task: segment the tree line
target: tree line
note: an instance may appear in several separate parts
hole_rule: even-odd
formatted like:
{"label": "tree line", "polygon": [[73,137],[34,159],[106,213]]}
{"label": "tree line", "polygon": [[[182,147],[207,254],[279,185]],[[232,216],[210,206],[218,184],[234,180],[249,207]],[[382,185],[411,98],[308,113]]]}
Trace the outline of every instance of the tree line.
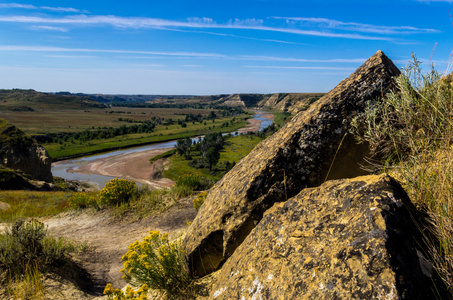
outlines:
{"label": "tree line", "polygon": [[105,139],[128,134],[141,133],[150,133],[154,131],[156,124],[150,121],[145,121],[140,124],[134,124],[130,126],[124,125],[115,128],[113,127],[106,127],[93,130],[85,130],[81,132],[69,132],[61,133],[47,134],[47,139],[45,142],[61,143],[60,144],[69,140],[76,140],[84,142],[94,140]]}

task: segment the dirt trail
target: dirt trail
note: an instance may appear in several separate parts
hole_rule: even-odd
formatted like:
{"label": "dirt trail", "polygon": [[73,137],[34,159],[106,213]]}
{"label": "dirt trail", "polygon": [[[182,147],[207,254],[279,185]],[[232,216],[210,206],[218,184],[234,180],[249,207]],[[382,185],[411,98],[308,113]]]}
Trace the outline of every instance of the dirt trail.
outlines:
{"label": "dirt trail", "polygon": [[[92,284],[89,299],[101,295],[106,283],[111,283],[116,287],[122,287],[126,285],[119,272],[122,267],[121,257],[126,253],[128,246],[136,240],[140,240],[152,230],[157,230],[168,233],[170,238],[175,238],[182,234],[187,227],[187,223],[195,218],[197,212],[193,209],[191,199],[185,199],[171,208],[163,214],[136,221],[117,220],[108,211],[96,212],[89,211],[77,212],[71,212],[47,219],[40,220],[48,226],[49,233],[57,237],[61,236],[80,243],[86,243],[90,249],[78,255],[77,259],[81,264],[82,268],[86,270],[92,279]],[[66,285],[62,288],[70,289]]]}

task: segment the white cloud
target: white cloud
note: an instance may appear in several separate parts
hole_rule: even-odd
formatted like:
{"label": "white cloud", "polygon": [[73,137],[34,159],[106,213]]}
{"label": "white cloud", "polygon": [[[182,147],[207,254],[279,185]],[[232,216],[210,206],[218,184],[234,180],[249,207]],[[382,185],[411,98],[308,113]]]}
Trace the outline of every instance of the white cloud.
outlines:
{"label": "white cloud", "polygon": [[75,16],[69,16],[60,18],[25,16],[0,16],[0,22],[32,23],[49,24],[62,24],[85,25],[108,25],[120,28],[132,28],[137,29],[144,28],[161,29],[184,28],[196,28],[235,29],[239,29],[263,31],[278,32],[299,35],[324,37],[333,38],[355,39],[364,40],[392,40],[389,38],[364,35],[353,33],[338,33],[315,30],[306,30],[291,28],[263,26],[259,20],[246,20],[242,21],[238,20],[224,24],[220,24],[213,22],[199,21],[201,20],[182,22],[162,19],[150,18],[122,17],[109,15],[105,16],[94,16],[79,15]]}
{"label": "white cloud", "polygon": [[[130,50],[104,49],[72,48],[41,46],[29,46],[7,45],[0,45],[0,51],[18,51],[41,52],[63,52],[86,53],[102,53],[125,54],[135,54],[132,56],[128,56],[128,58],[144,59],[145,58],[157,58],[160,56],[183,57],[208,58],[221,59],[257,61],[286,62],[315,63],[363,63],[367,58],[345,58],[323,59],[294,58],[267,56],[239,55],[233,56],[217,53],[180,52],[166,52],[152,51]],[[136,56],[137,54],[142,55],[152,55],[155,57],[145,56]],[[198,65],[189,65],[192,66],[200,66]]]}
{"label": "white cloud", "polygon": [[344,59],[340,58],[334,59],[316,59],[294,58],[286,58],[267,56],[247,56],[243,55],[245,56],[240,56],[237,58],[245,60],[265,61],[269,61],[292,62],[296,62],[319,63],[362,63],[366,61],[366,58],[358,58]]}
{"label": "white cloud", "polygon": [[292,70],[290,69],[299,70],[331,70],[352,71],[356,70],[356,68],[342,67],[334,67],[314,66],[310,67],[302,66],[261,66],[245,65],[241,67],[248,68],[269,69],[285,69]]}
{"label": "white cloud", "polygon": [[334,29],[346,31],[367,33],[386,34],[400,34],[423,33],[436,33],[441,31],[433,29],[425,28],[418,28],[411,26],[387,26],[367,24],[352,22],[345,22],[331,19],[323,18],[311,18],[289,17],[271,17],[274,19],[279,19],[284,20],[289,24],[305,26],[319,26],[331,29]]}
{"label": "white cloud", "polygon": [[28,5],[13,3],[1,3],[0,6],[0,8],[14,8],[31,9],[37,9],[39,8],[33,5]]}
{"label": "white cloud", "polygon": [[0,3],[0,8],[19,8],[23,9],[42,10],[46,10],[58,12],[65,12],[78,13],[85,12],[83,13],[88,13],[86,10],[82,11],[78,9],[69,7],[57,7],[41,6],[37,6],[25,4],[11,3]]}
{"label": "white cloud", "polygon": [[128,54],[137,54],[150,55],[171,56],[190,57],[217,58],[222,58],[227,56],[215,53],[208,53],[186,52],[167,52],[151,51],[129,50],[122,50],[100,49],[74,48],[53,47],[45,46],[28,46],[6,45],[0,46],[0,51],[19,51],[42,52],[69,52],[90,53],[88,52],[97,53],[105,53]]}
{"label": "white cloud", "polygon": [[44,25],[40,26],[32,26],[31,28],[35,30],[45,30],[52,31],[63,32],[67,32],[69,31],[65,28],[52,26],[47,26]]}
{"label": "white cloud", "polygon": [[235,18],[234,20],[229,20],[228,23],[231,26],[262,26],[264,22],[263,20],[259,19],[254,19],[256,18],[250,19],[245,19],[243,20]]}
{"label": "white cloud", "polygon": [[82,12],[78,9],[67,7],[56,7],[40,6],[42,7],[38,7],[41,9],[53,11],[66,12],[70,12],[77,13]]}

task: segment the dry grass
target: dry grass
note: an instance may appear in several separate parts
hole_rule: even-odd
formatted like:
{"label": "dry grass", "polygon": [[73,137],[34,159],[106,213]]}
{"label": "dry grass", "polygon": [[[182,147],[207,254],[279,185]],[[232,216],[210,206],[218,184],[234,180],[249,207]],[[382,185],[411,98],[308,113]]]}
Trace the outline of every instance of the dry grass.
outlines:
{"label": "dry grass", "polygon": [[432,69],[428,73],[423,73],[420,68],[420,64],[414,57],[414,61],[397,80],[397,89],[385,97],[381,103],[371,105],[365,115],[365,129],[363,134],[359,135],[361,139],[370,143],[374,162],[381,162],[373,165],[389,173],[400,181],[411,199],[417,207],[428,215],[430,225],[425,236],[433,264],[453,296],[453,139],[453,85],[441,78],[441,74]]}
{"label": "dry grass", "polygon": [[0,191],[0,201],[1,201],[10,205],[9,209],[0,213],[0,222],[10,222],[14,221],[18,218],[30,218],[54,215],[69,209],[68,202],[69,199],[73,193],[71,192],[50,192],[28,191]]}

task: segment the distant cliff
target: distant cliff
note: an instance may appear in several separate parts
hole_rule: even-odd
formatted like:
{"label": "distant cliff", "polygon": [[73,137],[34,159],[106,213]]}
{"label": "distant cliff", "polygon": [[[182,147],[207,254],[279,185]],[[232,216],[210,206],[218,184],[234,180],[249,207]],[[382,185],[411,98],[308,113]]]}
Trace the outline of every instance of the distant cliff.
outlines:
{"label": "distant cliff", "polygon": [[46,150],[33,139],[25,134],[24,132],[5,120],[0,119],[0,164],[9,169],[19,171],[31,177],[31,179],[49,182],[53,181],[51,170],[51,159]]}
{"label": "distant cliff", "polygon": [[278,93],[274,94],[237,94],[225,95],[219,98],[217,102],[229,106],[252,107],[281,111],[287,111],[294,115],[303,110],[307,109],[309,105],[319,99],[324,94],[320,93]]}

